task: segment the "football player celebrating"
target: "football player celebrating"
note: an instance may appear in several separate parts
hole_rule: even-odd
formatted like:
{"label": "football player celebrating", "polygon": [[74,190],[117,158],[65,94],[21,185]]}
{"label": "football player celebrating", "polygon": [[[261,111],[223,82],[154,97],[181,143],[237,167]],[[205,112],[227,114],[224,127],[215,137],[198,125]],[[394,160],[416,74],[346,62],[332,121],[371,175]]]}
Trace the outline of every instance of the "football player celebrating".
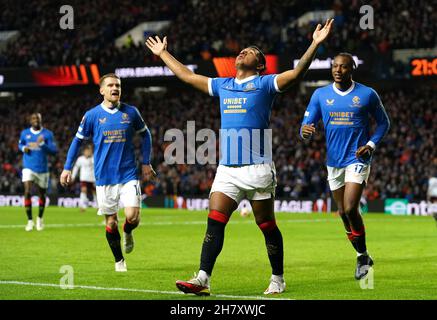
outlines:
{"label": "football player celebrating", "polygon": [[72,182],[72,176],[71,169],[80,149],[83,140],[92,139],[94,146],[94,169],[95,173],[98,210],[98,215],[105,215],[106,221],[106,237],[115,259],[115,271],[120,272],[128,271],[123,255],[120,242],[121,238],[118,229],[118,223],[119,199],[124,204],[126,220],[123,226],[124,236],[124,249],[127,254],[133,250],[134,244],[132,230],[138,226],[140,218],[141,190],[135,159],[134,146],[132,141],[135,133],[139,133],[143,137],[142,148],[142,177],[146,180],[153,179],[156,175],[150,163],[151,147],[151,135],[137,108],[120,101],[121,93],[121,80],[116,74],[105,74],[100,80],[100,93],[103,97],[103,102],[86,112],[81,122],[77,132],[70,146],[64,168],[60,178],[61,185],[66,186]]}
{"label": "football player celebrating", "polygon": [[193,279],[186,281],[177,280],[176,285],[181,291],[198,295],[210,295],[210,278],[217,258],[223,247],[225,228],[233,211],[237,208],[240,201],[245,197],[249,198],[257,225],[264,234],[267,251],[272,270],[269,287],[263,293],[268,294],[282,293],[285,288],[283,273],[283,239],[276,223],[274,211],[274,198],[276,183],[274,163],[271,156],[272,152],[269,133],[269,125],[272,104],[276,94],[285,90],[302,79],[309,67],[321,42],[325,40],[330,32],[333,20],[328,20],[323,27],[319,24],[313,34],[313,41],[295,69],[272,75],[260,75],[266,68],[266,58],[258,47],[252,46],[243,49],[236,58],[235,65],[237,70],[235,78],[210,78],[194,73],[174,58],[167,50],[167,38],[149,37],[146,42],[147,47],[165,63],[178,78],[203,92],[220,98],[221,124],[220,150],[222,155],[210,194],[206,234],[203,242],[199,272]]}
{"label": "football player celebrating", "polygon": [[[352,80],[352,75],[355,65],[352,55],[348,53],[340,53],[335,58],[332,65],[332,74],[334,82],[327,86],[317,89],[313,94],[303,118],[302,126],[300,131],[302,138],[309,139],[316,131],[315,126],[319,120],[323,119],[327,148],[327,159],[328,181],[348,238],[357,252],[357,264],[354,277],[358,280],[366,276],[370,267],[373,265],[373,261],[367,251],[365,236],[365,228],[359,208],[360,199],[370,173],[370,165],[373,153],[377,145],[388,131],[390,126],[389,118],[377,93],[371,88]],[[378,122],[375,132],[370,137],[369,130],[369,114]]]}
{"label": "football player celebrating", "polygon": [[24,204],[28,220],[25,230],[29,231],[33,230],[34,226],[32,215],[32,207],[31,194],[33,183],[38,186],[39,204],[39,212],[36,223],[36,228],[38,232],[44,229],[43,216],[46,203],[46,192],[48,188],[49,180],[48,159],[48,155],[56,155],[57,149],[54,139],[53,133],[49,130],[42,127],[42,117],[40,113],[33,113],[30,117],[30,121],[31,127],[22,131],[19,140],[19,149],[24,153],[23,160],[22,180],[24,184]]}

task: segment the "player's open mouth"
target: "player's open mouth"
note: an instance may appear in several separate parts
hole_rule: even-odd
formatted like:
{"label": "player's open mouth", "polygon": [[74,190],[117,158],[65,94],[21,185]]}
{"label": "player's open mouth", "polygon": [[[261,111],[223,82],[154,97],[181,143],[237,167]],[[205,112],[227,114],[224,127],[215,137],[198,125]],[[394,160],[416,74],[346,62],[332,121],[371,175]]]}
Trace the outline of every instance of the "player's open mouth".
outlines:
{"label": "player's open mouth", "polygon": [[113,96],[117,96],[118,97],[119,96],[119,92],[112,92],[111,95]]}

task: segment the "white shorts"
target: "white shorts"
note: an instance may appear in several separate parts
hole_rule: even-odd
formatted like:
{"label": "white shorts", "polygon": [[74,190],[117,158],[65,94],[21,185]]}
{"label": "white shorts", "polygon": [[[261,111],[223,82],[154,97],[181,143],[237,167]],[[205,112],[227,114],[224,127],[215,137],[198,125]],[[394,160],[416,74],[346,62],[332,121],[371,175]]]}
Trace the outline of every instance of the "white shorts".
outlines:
{"label": "white shorts", "polygon": [[48,172],[44,173],[37,173],[28,168],[24,168],[22,171],[22,182],[32,181],[33,182],[37,184],[40,188],[47,189],[49,184],[49,174]]}
{"label": "white shorts", "polygon": [[140,207],[141,201],[141,193],[140,182],[137,180],[132,180],[124,184],[108,185],[100,186],[96,186],[97,203],[99,208],[98,215],[112,215],[118,213],[120,207]]}
{"label": "white shorts", "polygon": [[327,166],[328,174],[328,180],[331,191],[336,190],[344,186],[346,182],[352,182],[356,183],[361,184],[368,181],[369,176],[370,172],[370,166],[362,163],[355,163],[343,168],[338,168]]}
{"label": "white shorts", "polygon": [[258,164],[242,166],[229,166],[219,165],[216,174],[213,184],[211,188],[210,195],[216,191],[221,192],[231,198],[239,204],[241,200],[245,197],[250,200],[263,200],[272,198],[275,194],[275,189],[277,184],[276,177],[276,170],[273,162],[269,164]]}

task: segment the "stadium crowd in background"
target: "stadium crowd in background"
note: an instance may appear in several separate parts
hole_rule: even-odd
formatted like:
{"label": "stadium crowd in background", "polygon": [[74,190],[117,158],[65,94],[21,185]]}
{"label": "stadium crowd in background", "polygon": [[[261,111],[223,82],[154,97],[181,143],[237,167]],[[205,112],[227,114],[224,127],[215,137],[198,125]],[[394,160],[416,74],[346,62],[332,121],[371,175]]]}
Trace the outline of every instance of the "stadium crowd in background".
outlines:
{"label": "stadium crowd in background", "polygon": [[[374,0],[369,3],[359,0],[300,1],[289,0],[278,3],[256,0],[248,7],[245,1],[157,0],[139,5],[126,0],[114,2],[107,0],[76,0],[71,3],[75,11],[75,29],[67,31],[50,26],[58,26],[61,2],[46,0],[36,1],[6,0],[0,3],[0,31],[18,30],[21,34],[0,51],[0,67],[33,67],[65,64],[94,63],[109,65],[145,64],[158,61],[152,54],[146,54],[144,43],[127,42],[121,49],[115,46],[114,39],[144,21],[172,20],[170,26],[162,32],[170,35],[171,50],[177,58],[187,62],[200,59],[209,60],[216,56],[234,55],[247,44],[256,44],[266,53],[279,53],[292,52],[298,56],[307,45],[316,21],[299,24],[295,21],[306,12],[318,10],[333,10],[335,14],[334,32],[319,51],[319,55],[343,51],[366,52],[377,55],[380,69],[392,74],[405,69],[392,61],[390,52],[394,49],[407,48],[430,48],[436,46],[436,12],[427,0]],[[429,105],[435,98],[435,93],[429,87],[412,90],[381,91],[381,97],[395,124],[375,154],[370,182],[365,191],[368,200],[392,197],[405,197],[409,199],[423,199],[426,195],[428,180],[437,169],[436,133],[437,119]],[[133,101],[145,117],[153,136],[153,163],[159,174],[159,181],[144,188],[147,194],[170,194],[207,195],[214,179],[215,165],[166,165],[163,156],[165,130],[172,128],[186,128],[186,120],[196,120],[196,128],[219,128],[219,106],[209,98],[187,90],[178,95],[152,96],[124,95],[123,100]],[[25,127],[32,112],[41,112],[45,120],[43,125],[53,131],[59,147],[58,156],[50,159],[51,175],[49,193],[64,193],[65,189],[59,186],[58,179],[75,124],[79,121],[85,106],[99,103],[98,97],[89,91],[19,96],[15,102],[5,104],[0,117],[0,193],[20,194],[23,190],[20,178],[21,164],[17,159],[17,143],[20,130]],[[301,115],[310,97],[291,92],[278,98],[272,113],[272,128],[281,134],[274,134],[274,156],[278,177],[277,197],[305,197],[314,198],[327,195],[326,173],[323,169],[325,158],[322,133],[308,143],[297,138]],[[371,31],[359,28],[359,9],[364,3],[373,6],[375,30]],[[71,191],[80,192],[78,183]],[[160,112],[154,112],[159,104]]]}
{"label": "stadium crowd in background", "polygon": [[[364,192],[368,200],[396,197],[420,200],[426,199],[429,177],[433,176],[437,166],[437,114],[429,107],[431,101],[435,101],[435,93],[431,88],[424,87],[411,90],[381,91],[380,95],[394,125],[375,153],[369,183]],[[123,100],[130,101],[138,107],[149,127],[153,138],[152,163],[158,174],[158,181],[144,186],[144,192],[149,195],[195,195],[207,196],[214,178],[215,165],[167,165],[164,160],[164,152],[166,145],[164,137],[166,130],[176,128],[186,131],[187,120],[195,120],[196,130],[211,128],[218,132],[219,124],[219,105],[209,97],[199,94],[191,90],[182,90],[175,94],[167,93],[163,96],[159,95],[124,93]],[[23,190],[20,176],[22,165],[18,156],[18,140],[20,131],[29,123],[27,117],[33,112],[41,112],[44,118],[44,126],[53,131],[58,144],[59,151],[58,156],[50,159],[50,193],[61,194],[75,191],[79,193],[79,182],[71,190],[65,190],[58,182],[71,137],[87,106],[100,103],[99,97],[90,91],[82,91],[73,93],[68,92],[20,97],[13,104],[4,105],[0,117],[0,192],[4,194],[21,194]],[[272,113],[271,127],[273,131],[273,149],[278,178],[277,197],[306,198],[326,197],[328,193],[324,164],[326,155],[323,147],[324,137],[321,129],[310,142],[303,141],[298,137],[301,118],[308,101],[308,97],[292,91],[277,98]],[[139,153],[139,141],[134,141],[136,145]],[[161,112],[155,112],[158,105]],[[10,119],[14,119],[12,125]]]}
{"label": "stadium crowd in background", "polygon": [[[347,51],[377,53],[385,61],[391,57],[387,54],[393,49],[410,48],[430,48],[436,45],[436,14],[428,0],[395,0],[379,1],[341,0],[318,1],[312,0],[301,1],[289,0],[278,3],[256,0],[248,7],[245,1],[211,1],[193,0],[151,1],[138,5],[126,0],[116,2],[116,11],[112,1],[104,0],[93,1],[77,0],[71,3],[76,13],[75,30],[64,31],[60,29],[55,32],[47,26],[58,25],[60,3],[53,1],[20,1],[6,0],[0,6],[0,30],[20,30],[20,36],[8,44],[6,50],[0,53],[0,67],[41,66],[66,64],[95,63],[102,65],[120,65],[148,63],[158,60],[151,55],[144,55],[145,47],[143,43],[128,42],[120,48],[115,47],[114,40],[138,24],[147,21],[172,20],[170,26],[161,33],[171,35],[172,52],[180,59],[187,62],[202,59],[209,60],[214,56],[235,55],[242,47],[256,43],[265,53],[276,54],[291,52],[299,56],[308,43],[317,20],[298,25],[295,21],[305,12],[318,10],[333,10],[335,21],[333,36],[319,49],[319,54]],[[358,27],[361,16],[357,13],[363,4],[370,4],[374,9],[374,29],[371,33]]]}

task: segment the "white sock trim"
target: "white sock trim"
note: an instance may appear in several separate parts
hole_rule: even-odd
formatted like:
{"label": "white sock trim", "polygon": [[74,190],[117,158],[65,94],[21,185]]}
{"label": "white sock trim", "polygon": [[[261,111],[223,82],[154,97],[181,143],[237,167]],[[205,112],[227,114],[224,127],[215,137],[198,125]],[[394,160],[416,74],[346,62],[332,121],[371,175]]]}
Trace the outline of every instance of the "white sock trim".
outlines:
{"label": "white sock trim", "polygon": [[209,275],[204,271],[203,270],[199,270],[198,275],[197,273],[197,278],[201,280],[203,282],[209,283],[210,275]]}
{"label": "white sock trim", "polygon": [[273,275],[272,274],[271,279],[276,281],[283,282],[284,280],[284,279],[283,275]]}

